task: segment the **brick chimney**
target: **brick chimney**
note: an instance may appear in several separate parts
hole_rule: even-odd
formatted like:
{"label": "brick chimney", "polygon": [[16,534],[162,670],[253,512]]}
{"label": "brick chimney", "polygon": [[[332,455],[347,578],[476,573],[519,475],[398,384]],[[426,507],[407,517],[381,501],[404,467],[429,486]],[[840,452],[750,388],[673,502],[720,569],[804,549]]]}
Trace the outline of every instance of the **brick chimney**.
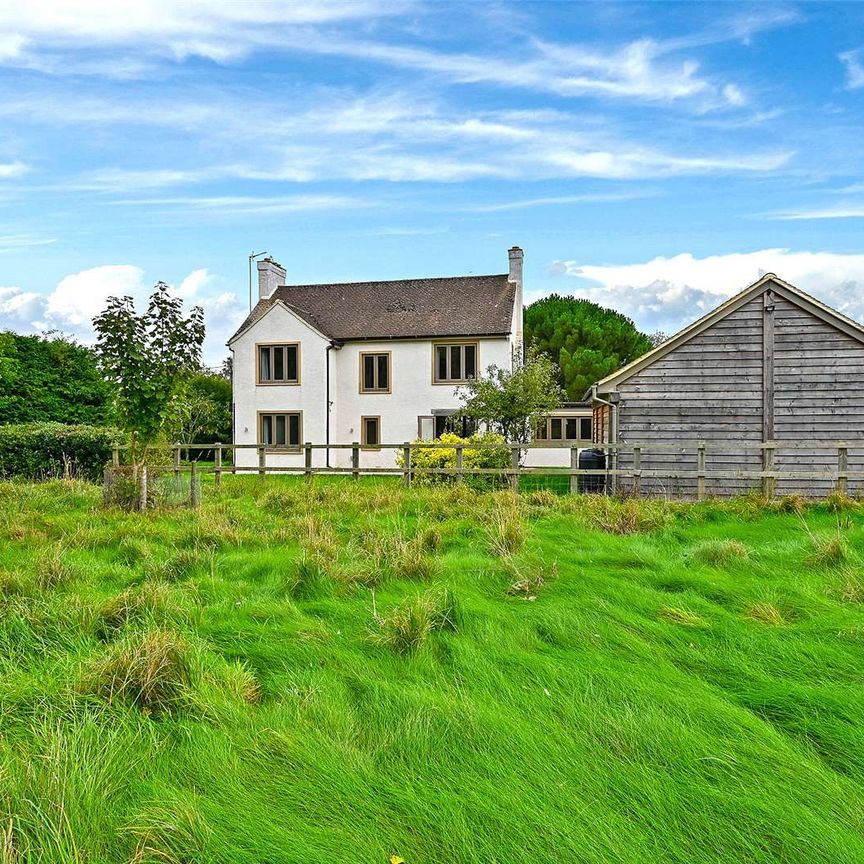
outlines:
{"label": "brick chimney", "polygon": [[516,289],[515,293],[513,329],[515,348],[521,358],[523,350],[523,266],[524,252],[520,247],[515,246],[508,249],[509,265],[509,281],[515,283]]}
{"label": "brick chimney", "polygon": [[285,284],[286,274],[286,270],[271,257],[267,257],[257,262],[259,291],[259,299],[270,297],[277,287]]}

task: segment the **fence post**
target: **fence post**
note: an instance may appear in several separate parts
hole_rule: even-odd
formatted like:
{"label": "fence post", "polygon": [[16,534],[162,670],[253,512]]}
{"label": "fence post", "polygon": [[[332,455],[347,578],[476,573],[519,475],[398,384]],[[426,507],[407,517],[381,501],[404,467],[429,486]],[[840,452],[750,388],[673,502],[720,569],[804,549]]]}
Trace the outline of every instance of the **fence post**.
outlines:
{"label": "fence post", "polygon": [[700,441],[698,445],[697,454],[697,500],[701,501],[705,499],[706,492],[705,481],[705,441]]}
{"label": "fence post", "polygon": [[[578,470],[578,447],[574,445],[570,447],[570,466],[571,470]],[[571,474],[569,477],[569,490],[572,495],[579,492],[579,479],[578,475]]]}
{"label": "fence post", "polygon": [[352,469],[353,469],[352,474],[353,479],[359,480],[360,445],[356,441],[352,443],[352,453],[351,457]]}
{"label": "fence post", "polygon": [[110,506],[113,502],[113,470],[107,466],[103,469],[103,506]]}
{"label": "fence post", "polygon": [[230,470],[232,475],[236,475],[237,471],[236,461],[237,451],[236,447],[229,445],[229,451],[231,459],[231,468]]}
{"label": "fence post", "polygon": [[[766,442],[763,446],[763,458],[762,462],[763,472],[773,472],[775,465],[775,446],[774,442]],[[775,477],[763,474],[762,483],[763,496],[767,498],[774,498],[775,490]]]}
{"label": "fence post", "polygon": [[258,472],[260,480],[263,481],[266,475],[266,449],[264,445],[259,445],[258,450]]}
{"label": "fence post", "polygon": [[148,488],[148,472],[146,466],[142,466],[139,483],[139,495],[138,508],[142,513],[147,509]]}
{"label": "fence post", "polygon": [[511,487],[514,492],[518,492],[519,488],[519,466],[521,447],[517,446],[511,446],[511,472],[510,481]]}
{"label": "fence post", "polygon": [[119,444],[115,442],[112,445],[112,466],[115,468],[119,467],[120,463],[120,455]]}
{"label": "fence post", "polygon": [[312,478],[312,442],[306,442],[304,446],[304,463],[305,467],[304,474],[307,480]]}
{"label": "fence post", "polygon": [[836,490],[838,494],[845,496],[847,494],[848,482],[848,448],[845,444],[838,447],[838,463],[837,486]]}
{"label": "fence post", "polygon": [[197,461],[193,459],[191,463],[190,484],[190,506],[193,508],[197,508],[200,504],[200,488],[198,484],[198,478]]}
{"label": "fence post", "polygon": [[219,489],[221,485],[222,465],[222,446],[221,442],[217,442],[215,449],[214,483],[215,488]]}
{"label": "fence post", "polygon": [[464,479],[464,475],[462,474],[463,468],[463,455],[464,445],[458,444],[455,449],[456,451],[456,469],[457,473],[456,478],[456,483],[462,483]]}
{"label": "fence post", "polygon": [[641,480],[642,476],[641,465],[641,446],[635,445],[633,449],[633,493],[637,495],[641,493]]}
{"label": "fence post", "polygon": [[406,487],[410,487],[412,483],[412,453],[409,441],[403,444],[403,482]]}
{"label": "fence post", "polygon": [[175,442],[173,446],[173,457],[174,475],[175,483],[179,482],[181,470],[181,446],[179,442]]}

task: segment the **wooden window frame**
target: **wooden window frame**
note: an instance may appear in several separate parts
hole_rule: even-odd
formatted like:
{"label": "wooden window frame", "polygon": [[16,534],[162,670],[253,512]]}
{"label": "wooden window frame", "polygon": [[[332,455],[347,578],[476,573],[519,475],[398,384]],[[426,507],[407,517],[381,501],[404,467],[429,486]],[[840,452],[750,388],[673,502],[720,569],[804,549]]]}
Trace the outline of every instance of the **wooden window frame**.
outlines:
{"label": "wooden window frame", "polygon": [[[263,445],[267,453],[301,453],[303,448],[303,410],[266,410],[257,412],[257,421],[256,440],[259,447]],[[295,446],[290,444],[282,445],[265,445],[263,439],[263,416],[283,416],[288,417],[296,414],[298,418],[298,442]],[[290,428],[286,419],[286,439],[288,436]]]}
{"label": "wooden window frame", "polygon": [[[359,393],[364,394],[388,394],[392,393],[393,370],[392,355],[392,351],[367,351],[359,353]],[[388,372],[387,376],[388,386],[385,388],[374,388],[368,389],[364,387],[364,359],[369,356],[374,357],[378,357],[383,355],[387,357],[387,362]],[[378,374],[377,363],[374,376],[377,380]]]}
{"label": "wooden window frame", "polygon": [[[576,442],[593,442],[594,428],[594,419],[592,415],[575,415],[557,414],[553,413],[540,420],[540,424],[543,424],[545,431],[545,437],[538,437],[536,429],[531,443],[552,447],[563,446],[571,446]],[[577,420],[577,429],[579,433],[579,438],[566,438],[567,420]],[[592,424],[592,438],[581,438],[581,427],[584,420],[590,420]],[[561,426],[562,438],[551,438],[551,425],[553,420],[561,420]]]}
{"label": "wooden window frame", "polygon": [[[438,386],[450,386],[464,384],[479,377],[480,363],[480,343],[475,340],[439,340],[432,343],[432,384]],[[442,347],[452,347],[459,346],[463,348],[462,355],[462,365],[464,369],[464,347],[473,346],[475,350],[475,374],[473,378],[462,377],[458,379],[449,378],[442,380],[437,377],[437,348]],[[448,350],[447,360],[448,372],[450,367],[450,353]]]}
{"label": "wooden window frame", "polygon": [[[360,437],[361,448],[365,450],[376,451],[381,450],[381,415],[363,415],[360,419],[361,432]],[[373,420],[377,422],[378,428],[378,443],[375,445],[369,445],[366,441],[366,421]]]}
{"label": "wooden window frame", "polygon": [[[274,341],[270,342],[255,342],[256,386],[299,386],[301,383],[301,343],[298,341]],[[296,380],[262,380],[261,375],[261,348],[274,348],[276,347],[294,347],[296,350],[296,356],[297,376]]]}

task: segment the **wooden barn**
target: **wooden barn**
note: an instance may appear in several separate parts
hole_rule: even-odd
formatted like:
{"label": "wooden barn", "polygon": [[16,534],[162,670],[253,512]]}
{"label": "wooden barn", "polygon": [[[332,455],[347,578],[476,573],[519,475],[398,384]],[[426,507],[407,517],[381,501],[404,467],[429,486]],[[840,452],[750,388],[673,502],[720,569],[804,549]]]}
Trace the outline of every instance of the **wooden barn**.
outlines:
{"label": "wooden barn", "polygon": [[733,495],[751,491],[822,496],[839,487],[851,494],[864,489],[864,480],[854,476],[864,470],[864,327],[769,273],[749,287],[651,351],[592,387],[595,443],[621,445],[609,451],[608,466],[623,471],[609,479],[614,488],[672,495]]}

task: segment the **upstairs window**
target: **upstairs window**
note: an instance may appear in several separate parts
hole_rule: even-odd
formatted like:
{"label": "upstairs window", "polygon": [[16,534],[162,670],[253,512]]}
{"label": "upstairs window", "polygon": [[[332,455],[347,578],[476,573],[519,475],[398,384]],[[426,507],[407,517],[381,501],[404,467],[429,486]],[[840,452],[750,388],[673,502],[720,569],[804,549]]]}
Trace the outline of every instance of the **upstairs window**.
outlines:
{"label": "upstairs window", "polygon": [[258,375],[257,380],[259,384],[300,384],[299,343],[288,343],[286,344],[262,344],[257,346],[258,356]]}
{"label": "upstairs window", "polygon": [[477,359],[478,347],[477,343],[451,343],[433,345],[433,379],[434,383],[461,383],[475,378],[477,374]]}
{"label": "upstairs window", "polygon": [[283,413],[263,413],[259,415],[259,443],[272,450],[299,450],[302,431],[302,417],[301,412],[285,412]]}
{"label": "upstairs window", "polygon": [[592,441],[592,417],[578,417],[556,416],[552,415],[540,420],[535,433],[535,441]]}
{"label": "upstairs window", "polygon": [[360,393],[390,393],[390,368],[391,356],[390,352],[374,353],[360,353]]}

